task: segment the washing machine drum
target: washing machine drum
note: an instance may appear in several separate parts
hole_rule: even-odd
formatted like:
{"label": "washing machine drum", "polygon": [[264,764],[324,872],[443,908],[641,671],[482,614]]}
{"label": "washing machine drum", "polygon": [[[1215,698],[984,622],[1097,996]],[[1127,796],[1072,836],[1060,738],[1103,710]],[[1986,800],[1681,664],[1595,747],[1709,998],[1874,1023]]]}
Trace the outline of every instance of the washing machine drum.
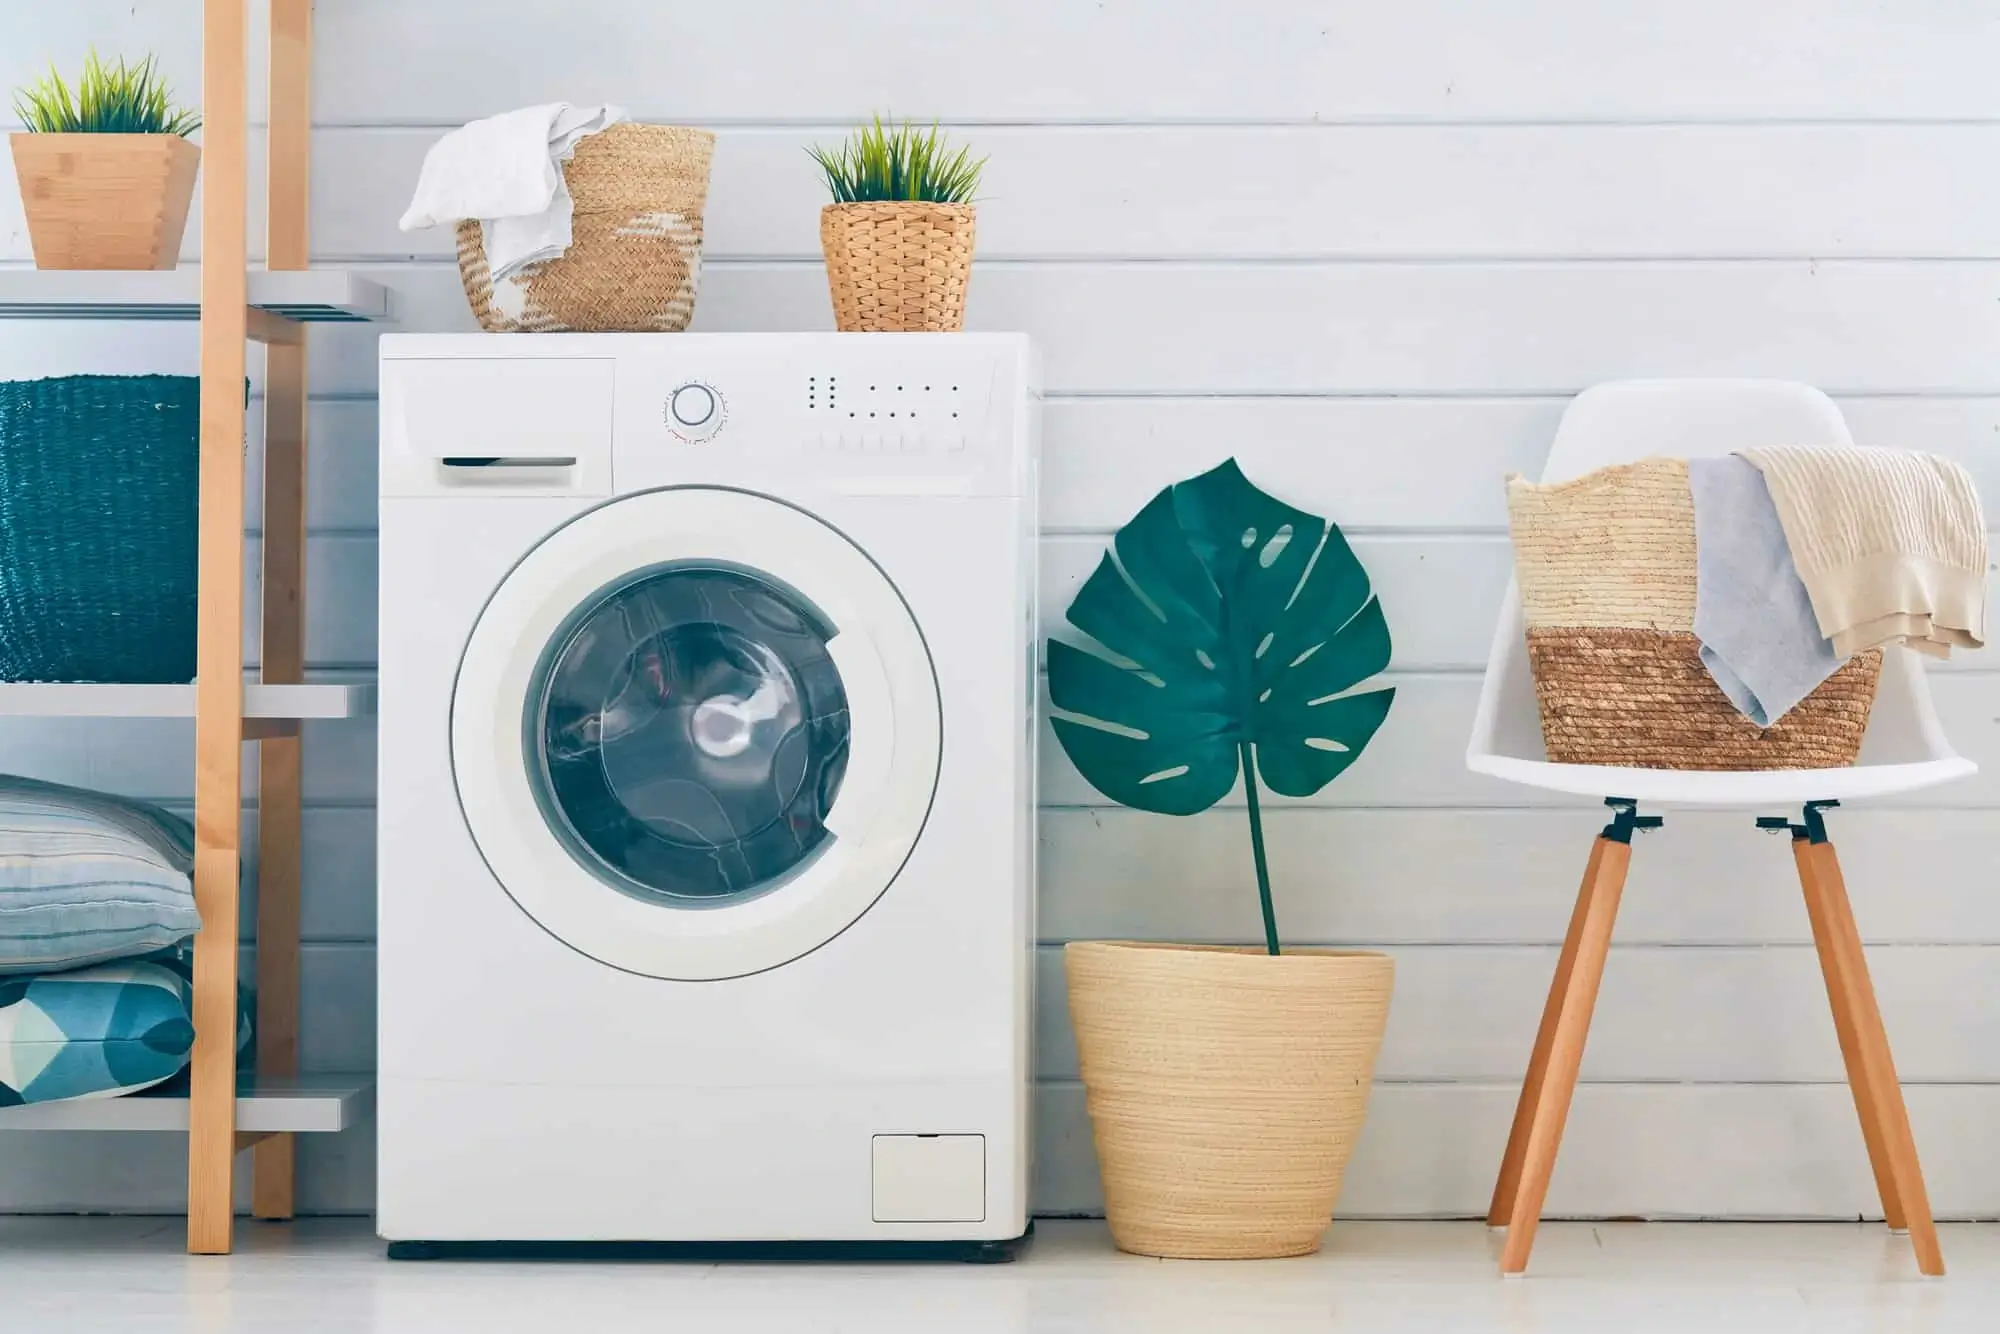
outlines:
{"label": "washing machine drum", "polygon": [[915,620],[887,577],[852,541],[808,513],[767,497],[716,488],[672,488],[626,496],[579,516],[536,546],[496,589],[469,638],[454,691],[451,727],[454,776],[472,836],[501,886],[530,917],[566,944],[612,967],[690,981],[734,977],[781,965],[821,946],[859,919],[893,882],[921,834],[936,786],[940,751],[940,708],[933,666]]}

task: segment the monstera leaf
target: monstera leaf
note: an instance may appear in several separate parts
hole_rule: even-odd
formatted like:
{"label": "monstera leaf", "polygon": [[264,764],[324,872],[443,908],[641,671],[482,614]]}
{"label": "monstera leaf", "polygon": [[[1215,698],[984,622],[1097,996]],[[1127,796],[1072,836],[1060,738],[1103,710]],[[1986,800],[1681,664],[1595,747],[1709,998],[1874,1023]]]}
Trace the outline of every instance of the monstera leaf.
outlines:
{"label": "monstera leaf", "polygon": [[1277,953],[1257,797],[1258,779],[1283,796],[1314,794],[1352,763],[1385,719],[1394,690],[1351,691],[1386,666],[1392,649],[1388,627],[1364,570],[1336,526],[1258,491],[1232,461],[1161,492],[1122,530],[1068,609],[1067,620],[1096,643],[1089,648],[1052,640],[1048,646],[1048,672],[1057,738],[1087,782],[1120,805],[1180,816],[1209,809],[1244,775],[1269,947]]}

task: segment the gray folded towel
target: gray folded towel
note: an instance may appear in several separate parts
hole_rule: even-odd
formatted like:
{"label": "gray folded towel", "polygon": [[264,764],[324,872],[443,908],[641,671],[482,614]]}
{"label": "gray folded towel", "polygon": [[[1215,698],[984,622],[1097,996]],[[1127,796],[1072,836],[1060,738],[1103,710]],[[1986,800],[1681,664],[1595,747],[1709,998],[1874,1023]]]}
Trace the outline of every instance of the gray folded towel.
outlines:
{"label": "gray folded towel", "polygon": [[1797,570],[1764,473],[1742,456],[1689,459],[1688,464],[1695,519],[1697,583],[1694,631],[1701,643],[1700,658],[1732,704],[1761,728],[1775,723],[1837,670],[1843,661],[1822,633],[1807,590]]}

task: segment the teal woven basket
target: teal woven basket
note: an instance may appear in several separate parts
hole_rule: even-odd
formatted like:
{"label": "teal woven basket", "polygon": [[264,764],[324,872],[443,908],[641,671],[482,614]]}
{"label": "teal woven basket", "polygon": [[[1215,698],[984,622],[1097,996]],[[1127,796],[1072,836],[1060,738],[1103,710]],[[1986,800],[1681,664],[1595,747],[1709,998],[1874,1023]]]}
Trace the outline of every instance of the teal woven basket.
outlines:
{"label": "teal woven basket", "polygon": [[187,682],[194,678],[196,654],[199,379],[173,376],[78,376],[0,383],[0,681]]}

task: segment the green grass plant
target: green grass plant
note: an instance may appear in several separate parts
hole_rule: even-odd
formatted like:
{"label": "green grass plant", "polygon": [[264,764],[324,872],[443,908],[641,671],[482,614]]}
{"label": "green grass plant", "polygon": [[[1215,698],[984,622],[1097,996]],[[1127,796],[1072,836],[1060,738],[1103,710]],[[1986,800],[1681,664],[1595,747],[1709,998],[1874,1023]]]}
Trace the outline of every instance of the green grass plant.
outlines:
{"label": "green grass plant", "polygon": [[964,204],[972,202],[986,159],[973,159],[968,148],[950,149],[936,123],[926,129],[907,122],[887,126],[878,115],[871,126],[862,126],[846,142],[831,150],[815,145],[807,150],[824,172],[834,202],[913,201]]}
{"label": "green grass plant", "polygon": [[82,72],[73,90],[53,66],[44,77],[16,92],[13,107],[18,118],[33,133],[167,134],[187,136],[201,125],[200,115],[192,109],[176,105],[152,55],[134,66],[121,57],[113,65],[106,66],[93,50],[86,58]]}

